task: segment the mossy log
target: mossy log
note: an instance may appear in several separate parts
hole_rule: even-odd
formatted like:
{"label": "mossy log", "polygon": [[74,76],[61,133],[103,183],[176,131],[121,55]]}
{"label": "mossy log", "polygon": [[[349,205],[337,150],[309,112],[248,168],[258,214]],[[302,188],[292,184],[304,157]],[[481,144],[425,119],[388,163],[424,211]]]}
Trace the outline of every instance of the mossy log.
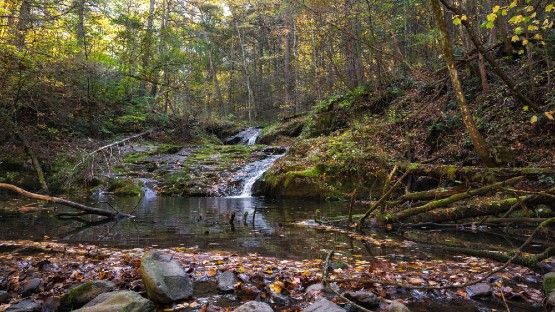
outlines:
{"label": "mossy log", "polygon": [[[535,205],[552,203],[552,198],[543,196],[541,191],[540,193],[532,195],[510,198],[494,201],[489,201],[481,203],[473,203],[472,206],[467,205],[463,205],[439,210],[435,210],[411,217],[406,220],[414,223],[427,222],[437,223],[442,222],[450,222],[465,219],[491,215],[495,215],[507,212],[512,211],[519,206],[525,203]],[[530,221],[532,220],[529,218],[525,218],[529,221],[521,220],[520,222],[536,222],[537,220]],[[503,218],[503,223],[507,223],[509,218]],[[552,192],[555,188],[550,188],[547,192]],[[519,222],[517,219],[513,222]]]}
{"label": "mossy log", "polygon": [[408,193],[403,195],[399,197],[394,201],[387,204],[394,205],[400,204],[408,201],[423,201],[440,199],[449,197],[451,196],[465,191],[465,187],[452,187],[454,188],[441,189],[437,189],[426,191]]}
{"label": "mossy log", "polygon": [[532,167],[520,168],[494,168],[472,167],[463,167],[451,165],[442,165],[424,164],[412,163],[399,166],[407,171],[408,169],[411,175],[428,176],[440,179],[445,179],[458,180],[470,182],[489,182],[491,183],[510,178],[519,176],[523,176],[528,178],[532,177],[536,177],[540,175],[555,175],[555,167],[544,167],[536,168]]}
{"label": "mossy log", "polygon": [[471,197],[485,194],[491,191],[504,186],[511,185],[523,180],[525,178],[521,176],[519,177],[512,178],[505,181],[496,183],[462,193],[459,193],[443,199],[436,200],[414,208],[410,208],[400,212],[395,215],[395,220],[401,220],[405,219],[427,212],[440,208],[448,206],[454,203]]}
{"label": "mossy log", "polygon": [[[447,246],[436,246],[429,246],[432,248],[438,248],[451,253],[458,254],[462,254],[475,257],[487,258],[501,262],[505,262],[512,258],[514,254],[493,251],[474,249],[476,248],[470,248]],[[518,256],[514,258],[511,262],[517,264],[529,267],[534,268],[538,267],[538,263],[545,259],[555,255],[555,247],[549,247],[543,252],[539,254],[533,254],[529,256]]]}
{"label": "mossy log", "polygon": [[7,189],[20,194],[28,198],[42,200],[59,204],[76,209],[83,211],[81,214],[93,214],[106,217],[110,219],[121,219],[128,218],[132,217],[132,215],[121,213],[114,211],[109,211],[93,207],[88,206],[64,199],[57,197],[50,196],[37,194],[29,192],[14,185],[4,183],[0,183],[0,188]]}

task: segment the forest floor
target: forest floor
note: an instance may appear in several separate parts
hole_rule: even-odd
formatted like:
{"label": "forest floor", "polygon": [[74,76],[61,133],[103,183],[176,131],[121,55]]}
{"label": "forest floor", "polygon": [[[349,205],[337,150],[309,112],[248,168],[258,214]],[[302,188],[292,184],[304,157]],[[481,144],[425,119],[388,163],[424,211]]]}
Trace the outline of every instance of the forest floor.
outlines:
{"label": "forest floor", "polygon": [[[343,306],[347,303],[332,292],[318,289],[307,292],[307,288],[311,285],[322,283],[326,263],[323,258],[297,261],[260,256],[256,254],[242,255],[223,252],[207,252],[192,248],[177,248],[158,249],[172,256],[193,279],[195,290],[193,299],[158,308],[165,311],[230,311],[244,301],[259,300],[267,302],[277,311],[298,311],[323,296]],[[32,299],[42,302],[44,308],[54,308],[62,295],[72,287],[86,281],[97,280],[112,280],[120,290],[130,290],[145,294],[139,271],[142,256],[148,249],[139,248],[125,250],[87,245],[68,245],[54,242],[2,241],[0,245],[0,286],[16,296],[9,304],[0,304],[0,311],[4,311],[11,305],[24,299]],[[330,267],[327,278],[338,283],[331,288],[343,293],[347,291],[370,290],[380,297],[379,311],[385,311],[392,300],[401,300],[410,307],[416,308],[420,305],[431,305],[435,302],[467,301],[472,293],[466,288],[440,288],[460,285],[480,279],[501,264],[474,257],[459,256],[448,260],[431,259],[416,262],[404,261],[393,262],[378,256],[372,262],[337,254],[329,261]],[[543,311],[544,294],[538,288],[529,285],[539,285],[542,276],[529,269],[516,265],[510,265],[487,279],[492,286],[493,294],[474,301],[468,301],[467,305],[481,307],[511,305],[513,311],[525,310]],[[225,295],[216,291],[217,275],[229,270],[238,277],[233,294]],[[40,287],[34,293],[23,295],[17,293],[27,280],[38,277],[41,281]]]}

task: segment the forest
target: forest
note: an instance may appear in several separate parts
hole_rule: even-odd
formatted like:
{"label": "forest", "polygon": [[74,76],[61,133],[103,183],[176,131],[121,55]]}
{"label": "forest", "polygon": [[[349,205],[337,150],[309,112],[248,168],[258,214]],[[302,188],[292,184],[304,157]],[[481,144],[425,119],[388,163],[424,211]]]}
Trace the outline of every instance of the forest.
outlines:
{"label": "forest", "polygon": [[555,3],[551,0],[273,0],[0,0],[0,311],[524,311],[552,311],[555,307]]}

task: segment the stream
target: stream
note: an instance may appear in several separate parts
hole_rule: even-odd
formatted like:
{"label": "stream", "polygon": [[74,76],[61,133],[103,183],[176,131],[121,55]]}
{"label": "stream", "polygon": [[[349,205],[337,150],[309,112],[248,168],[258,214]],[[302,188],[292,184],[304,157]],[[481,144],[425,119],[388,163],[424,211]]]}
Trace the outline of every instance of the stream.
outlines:
{"label": "stream", "polygon": [[[240,183],[227,197],[183,197],[157,196],[153,179],[142,178],[144,195],[141,200],[137,197],[121,197],[100,193],[87,200],[87,204],[111,210],[110,205],[121,212],[133,214],[136,218],[116,221],[104,221],[88,224],[73,220],[62,220],[55,218],[52,210],[41,210],[30,213],[21,212],[18,208],[32,202],[20,198],[0,201],[0,240],[16,240],[55,241],[71,244],[92,244],[108,247],[132,248],[145,247],[177,247],[196,248],[202,251],[226,251],[243,255],[255,253],[261,256],[295,259],[323,259],[330,249],[348,258],[374,261],[378,258],[393,262],[453,257],[427,247],[412,243],[408,234],[428,235],[430,244],[447,240],[460,240],[495,244],[507,248],[512,248],[512,237],[506,233],[491,233],[472,231],[447,231],[424,233],[413,230],[406,230],[394,232],[379,232],[373,229],[366,233],[369,239],[365,242],[340,232],[317,227],[314,221],[316,214],[325,219],[348,214],[349,206],[347,202],[323,202],[287,199],[273,199],[251,196],[252,186],[274,162],[285,154],[275,154],[249,163],[236,173]],[[437,299],[429,300],[426,294],[413,291],[405,295],[422,298],[423,303],[410,305],[412,311],[490,311],[499,307],[499,303],[481,303],[477,305],[472,301],[451,302],[447,303]],[[255,144],[260,131],[249,130],[249,137],[239,137],[237,144]],[[540,307],[525,306],[511,311],[545,311]],[[228,221],[233,214],[236,218],[232,226]],[[355,209],[354,213],[363,213],[364,208]],[[70,210],[59,206],[57,212]]]}

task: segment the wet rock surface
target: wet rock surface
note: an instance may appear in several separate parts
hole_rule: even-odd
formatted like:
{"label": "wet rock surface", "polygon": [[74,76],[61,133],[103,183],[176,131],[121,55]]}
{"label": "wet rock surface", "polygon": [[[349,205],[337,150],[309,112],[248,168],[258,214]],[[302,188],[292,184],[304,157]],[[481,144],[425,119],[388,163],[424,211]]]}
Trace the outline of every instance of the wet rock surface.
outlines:
{"label": "wet rock surface", "polygon": [[101,294],[88,303],[83,307],[73,311],[78,312],[118,312],[122,311],[131,312],[152,312],[156,310],[154,304],[149,300],[139,295],[138,293],[130,291],[116,291]]}
{"label": "wet rock surface", "polygon": [[25,300],[20,302],[9,307],[6,311],[7,312],[38,312],[42,310],[42,306],[39,302],[32,300]]}
{"label": "wet rock surface", "polygon": [[344,293],[344,296],[348,299],[349,299],[362,306],[363,307],[370,309],[374,308],[379,307],[380,303],[380,298],[375,294],[369,291],[357,291],[355,292],[348,292]]}
{"label": "wet rock surface", "polygon": [[187,274],[179,264],[173,260],[171,255],[164,254],[158,251],[146,252],[141,261],[141,277],[149,298],[155,302],[165,304],[192,297],[193,293],[193,283]]}
{"label": "wet rock surface", "polygon": [[224,272],[218,276],[218,284],[217,288],[220,292],[227,293],[231,293],[234,291],[234,287],[238,280],[235,275],[231,272],[230,271],[226,271]]}
{"label": "wet rock surface", "polygon": [[390,312],[410,312],[410,310],[402,303],[398,301],[392,301],[388,309],[389,311]]}
{"label": "wet rock surface", "polygon": [[467,287],[466,290],[467,294],[472,298],[487,297],[492,295],[492,288],[489,284],[485,283],[477,283],[479,284],[472,285]]}
{"label": "wet rock surface", "polygon": [[23,296],[27,296],[38,291],[40,286],[42,282],[40,278],[32,278],[24,283],[22,287],[19,292]]}
{"label": "wet rock surface", "polygon": [[336,304],[324,298],[322,298],[317,301],[313,303],[306,308],[301,311],[303,312],[343,312],[347,311]]}
{"label": "wet rock surface", "polygon": [[273,310],[267,303],[255,301],[250,301],[240,306],[233,310],[233,312],[273,312]]}

